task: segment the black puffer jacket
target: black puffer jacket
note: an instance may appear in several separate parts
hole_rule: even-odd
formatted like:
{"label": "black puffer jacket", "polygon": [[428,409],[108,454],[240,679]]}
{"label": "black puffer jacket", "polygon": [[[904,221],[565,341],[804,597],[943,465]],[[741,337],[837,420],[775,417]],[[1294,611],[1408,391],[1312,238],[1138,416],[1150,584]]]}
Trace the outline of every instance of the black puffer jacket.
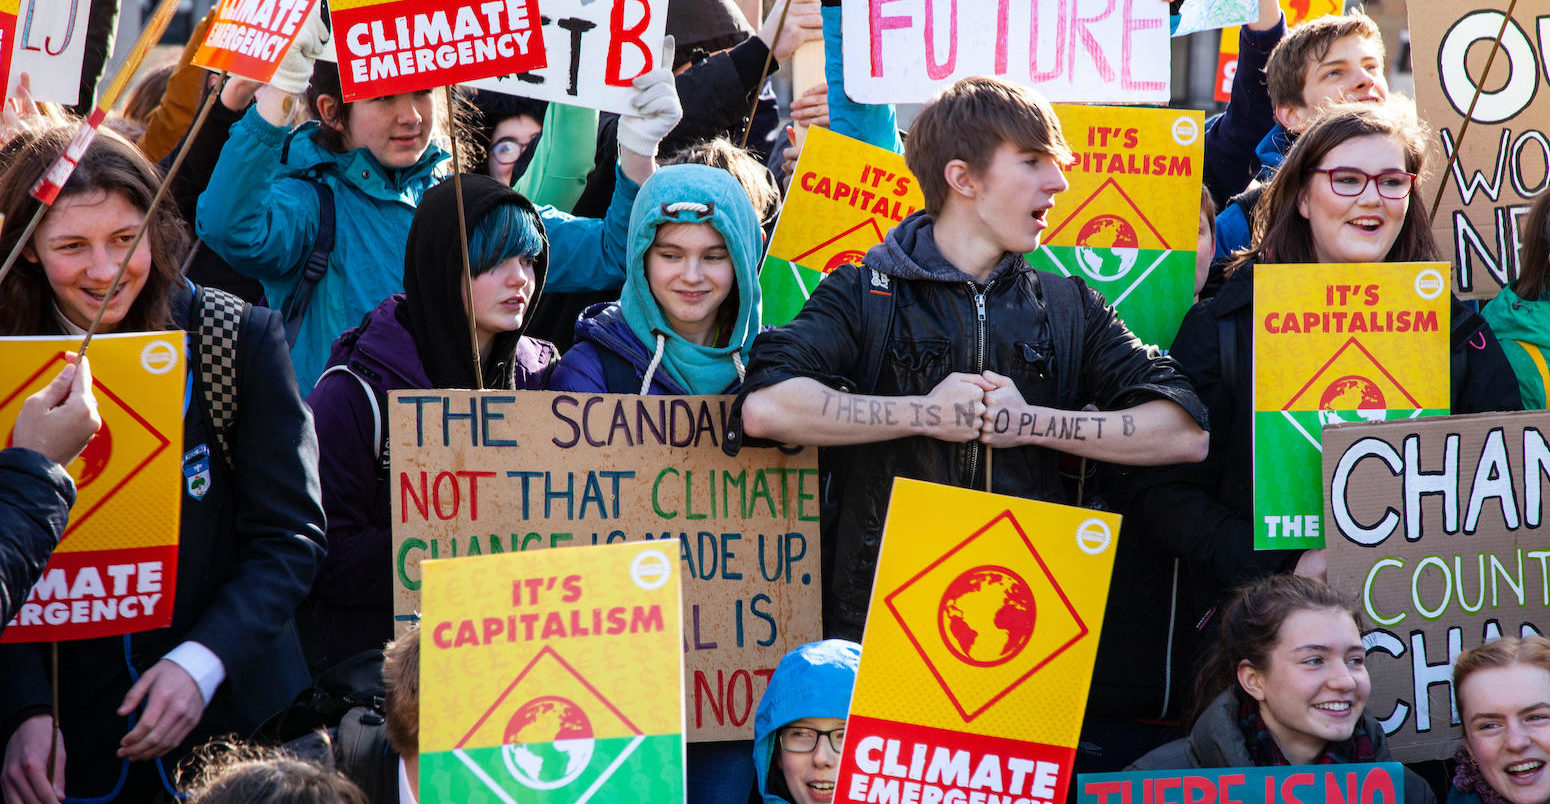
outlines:
{"label": "black puffer jacket", "polygon": [[64,469],[38,452],[21,448],[8,448],[0,452],[0,631],[18,609],[41,574],[66,525],[67,516],[75,500],[75,485]]}
{"label": "black puffer jacket", "polygon": [[[1147,754],[1126,770],[1152,771],[1203,768],[1231,768],[1254,767],[1244,736],[1238,724],[1239,700],[1232,689],[1218,695],[1195,723],[1188,736],[1162,746]],[[1405,772],[1404,789],[1404,804],[1436,804],[1436,795],[1422,777],[1407,768]],[[1364,710],[1362,716],[1366,732],[1373,744],[1375,762],[1393,761],[1382,727],[1370,711]]]}
{"label": "black puffer jacket", "polygon": [[[1099,294],[1080,282],[1033,270],[1020,254],[1007,253],[982,287],[943,258],[933,239],[931,217],[919,212],[903,221],[856,266],[842,267],[826,277],[793,322],[762,334],[755,343],[743,393],[798,377],[810,377],[831,387],[884,396],[927,395],[948,373],[990,370],[1012,378],[1027,403],[1074,411],[1090,401],[1102,409],[1121,409],[1163,397],[1178,403],[1204,428],[1204,408],[1173,363],[1134,337]],[[921,436],[823,451],[825,636],[859,639],[864,625],[892,480],[897,476],[983,489],[986,449],[977,443],[956,444]],[[994,492],[1042,500],[1065,501],[1056,470],[1060,453],[1035,446],[996,451],[993,479]],[[1072,282],[1082,303],[1075,349],[1057,355],[1056,337],[1044,306],[1053,282]],[[893,318],[885,337],[867,338],[866,320],[880,308],[867,300],[891,291]],[[727,442],[736,442],[741,424],[734,420]],[[865,351],[883,349],[881,361],[868,361]]]}
{"label": "black puffer jacket", "polygon": [[[1194,628],[1230,588],[1274,572],[1291,570],[1301,553],[1297,551],[1254,551],[1252,531],[1253,480],[1251,414],[1253,335],[1253,266],[1245,266],[1224,283],[1216,296],[1196,304],[1186,316],[1170,352],[1210,411],[1212,425],[1208,458],[1197,464],[1128,470],[1130,496],[1119,505],[1125,517],[1124,540],[1117,558],[1112,588],[1126,593],[1111,595],[1090,708],[1101,714],[1163,716],[1190,705],[1179,692],[1179,679],[1191,679],[1191,659],[1203,646]],[[1481,316],[1454,299],[1451,329],[1452,411],[1457,414],[1521,409],[1511,365]],[[1230,328],[1235,353],[1224,377],[1222,325]],[[1175,575],[1171,559],[1180,561]]]}

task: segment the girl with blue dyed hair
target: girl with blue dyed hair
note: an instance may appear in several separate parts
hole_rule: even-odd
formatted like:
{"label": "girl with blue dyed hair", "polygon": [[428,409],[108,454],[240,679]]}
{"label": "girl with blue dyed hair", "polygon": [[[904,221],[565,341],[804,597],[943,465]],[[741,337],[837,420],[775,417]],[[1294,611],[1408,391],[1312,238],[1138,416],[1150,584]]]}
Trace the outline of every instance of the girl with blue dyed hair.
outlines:
{"label": "girl with blue dyed hair", "polygon": [[[485,388],[530,390],[544,387],[557,352],[551,343],[522,335],[547,274],[549,251],[543,226],[533,203],[489,176],[464,174],[462,194],[468,228],[472,294],[464,293],[454,181],[448,179],[427,192],[417,209],[408,236],[403,279],[405,290],[378,305],[357,328],[341,336],[334,344],[326,371],[308,398],[316,419],[320,442],[320,470],[330,549],[312,592],[314,668],[322,669],[369,648],[379,648],[393,636],[389,487],[386,470],[386,393],[399,389],[477,388],[476,370]],[[479,351],[477,369],[468,332],[472,314]]]}

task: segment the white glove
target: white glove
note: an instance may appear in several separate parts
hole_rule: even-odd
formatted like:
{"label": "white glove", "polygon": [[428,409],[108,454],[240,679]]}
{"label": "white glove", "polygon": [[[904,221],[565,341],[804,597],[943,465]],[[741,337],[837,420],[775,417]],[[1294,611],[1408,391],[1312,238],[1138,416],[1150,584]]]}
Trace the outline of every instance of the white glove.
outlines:
{"label": "white glove", "polygon": [[668,34],[664,39],[661,62],[658,67],[634,79],[633,83],[634,93],[630,100],[633,111],[620,115],[617,131],[617,139],[620,146],[640,155],[654,157],[659,143],[681,121],[683,110],[676,91],[675,78],[672,70],[675,46],[674,37]]}
{"label": "white glove", "polygon": [[287,93],[296,94],[306,90],[310,81],[315,60],[322,54],[330,36],[329,32],[322,19],[321,12],[322,0],[316,0],[308,17],[302,25],[294,41],[282,59],[269,83],[272,87]]}

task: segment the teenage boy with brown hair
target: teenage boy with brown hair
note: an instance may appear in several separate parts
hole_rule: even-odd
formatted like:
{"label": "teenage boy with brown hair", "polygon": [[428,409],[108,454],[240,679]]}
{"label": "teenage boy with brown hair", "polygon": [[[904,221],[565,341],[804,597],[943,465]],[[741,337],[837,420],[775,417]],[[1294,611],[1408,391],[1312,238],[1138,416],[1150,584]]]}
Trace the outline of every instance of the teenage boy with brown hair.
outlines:
{"label": "teenage boy with brown hair", "polygon": [[[1072,157],[1052,108],[1037,92],[992,78],[978,77],[958,81],[921,110],[905,146],[906,162],[921,184],[926,208],[906,218],[857,265],[842,267],[827,276],[792,323],[763,334],[755,344],[739,406],[747,436],[823,447],[824,624],[827,637],[861,638],[893,476],[902,476],[1044,500],[1066,501],[1056,466],[1061,452],[1117,463],[1161,464],[1202,460],[1207,444],[1203,407],[1172,362],[1134,337],[1100,295],[1080,281],[1031,269],[1023,255],[1036,249],[1056,195],[1067,188],[1063,167]],[[734,452],[743,438],[735,418],[726,441]],[[992,475],[989,448],[996,448]]]}

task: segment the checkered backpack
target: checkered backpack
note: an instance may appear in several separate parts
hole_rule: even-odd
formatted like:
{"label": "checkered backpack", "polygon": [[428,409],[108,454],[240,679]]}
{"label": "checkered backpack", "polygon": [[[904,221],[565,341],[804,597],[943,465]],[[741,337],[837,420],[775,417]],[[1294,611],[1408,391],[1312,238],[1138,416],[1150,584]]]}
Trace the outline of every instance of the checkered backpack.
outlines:
{"label": "checkered backpack", "polygon": [[249,314],[251,306],[232,294],[211,287],[199,287],[193,306],[195,317],[191,349],[197,362],[196,381],[200,392],[198,396],[215,442],[214,446],[230,470],[233,466],[231,439],[237,416],[239,334],[243,319]]}

